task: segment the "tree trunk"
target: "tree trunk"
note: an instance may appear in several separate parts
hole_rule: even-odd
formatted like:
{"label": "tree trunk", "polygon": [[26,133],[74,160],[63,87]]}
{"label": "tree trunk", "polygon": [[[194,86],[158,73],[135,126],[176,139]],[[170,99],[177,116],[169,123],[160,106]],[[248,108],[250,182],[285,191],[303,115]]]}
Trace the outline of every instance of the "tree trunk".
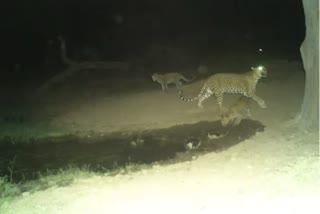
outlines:
{"label": "tree trunk", "polygon": [[305,73],[305,81],[306,81],[303,101],[301,111],[297,117],[297,121],[302,128],[307,130],[314,129],[319,130],[319,0],[303,0],[303,4],[305,16],[306,33],[305,38],[301,46],[300,51],[302,56]]}

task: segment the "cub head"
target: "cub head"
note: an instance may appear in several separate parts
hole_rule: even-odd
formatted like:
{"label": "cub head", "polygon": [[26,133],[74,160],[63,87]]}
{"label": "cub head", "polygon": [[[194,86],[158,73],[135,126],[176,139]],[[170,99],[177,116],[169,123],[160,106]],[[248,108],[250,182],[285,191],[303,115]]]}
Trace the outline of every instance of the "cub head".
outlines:
{"label": "cub head", "polygon": [[266,77],[268,72],[267,73],[267,69],[263,66],[258,66],[256,67],[251,67],[252,71],[254,71],[257,76],[260,77]]}
{"label": "cub head", "polygon": [[155,82],[157,79],[158,74],[157,73],[153,73],[151,76],[153,81]]}
{"label": "cub head", "polygon": [[230,119],[231,121],[230,115],[225,114],[221,116],[220,120],[223,127],[225,127],[229,125],[230,123]]}

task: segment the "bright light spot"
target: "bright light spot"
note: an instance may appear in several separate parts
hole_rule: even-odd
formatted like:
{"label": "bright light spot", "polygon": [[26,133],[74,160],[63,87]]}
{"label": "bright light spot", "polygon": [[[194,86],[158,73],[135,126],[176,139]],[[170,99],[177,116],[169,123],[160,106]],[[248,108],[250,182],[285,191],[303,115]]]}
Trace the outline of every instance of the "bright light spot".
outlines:
{"label": "bright light spot", "polygon": [[260,48],[258,51],[261,52],[263,52],[263,49]]}

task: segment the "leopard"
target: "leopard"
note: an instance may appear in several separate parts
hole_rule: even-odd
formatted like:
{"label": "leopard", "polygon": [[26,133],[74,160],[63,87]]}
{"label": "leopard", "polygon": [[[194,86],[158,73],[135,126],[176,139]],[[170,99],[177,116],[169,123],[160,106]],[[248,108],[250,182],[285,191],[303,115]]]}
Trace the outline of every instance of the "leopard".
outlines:
{"label": "leopard", "polygon": [[194,79],[188,79],[183,75],[180,73],[176,72],[172,72],[170,73],[166,73],[162,74],[156,73],[152,74],[152,79],[154,82],[158,82],[160,85],[161,83],[162,91],[166,91],[168,88],[168,84],[175,84],[177,89],[177,90],[181,90],[183,84],[182,84],[181,80],[185,81],[186,82],[190,82]]}
{"label": "leopard", "polygon": [[204,84],[197,96],[192,98],[188,98],[183,96],[183,90],[179,90],[179,96],[182,101],[187,101],[192,102],[198,100],[198,107],[203,108],[202,102],[207,99],[213,95],[215,95],[219,108],[222,113],[223,109],[223,94],[239,94],[247,97],[252,99],[258,103],[261,108],[268,108],[265,102],[263,99],[256,95],[256,86],[259,81],[262,77],[267,77],[268,71],[264,66],[257,66],[255,67],[251,67],[251,70],[243,73],[217,73],[210,76],[206,79]]}
{"label": "leopard", "polygon": [[223,127],[230,126],[235,126],[239,125],[242,120],[247,118],[251,118],[252,116],[250,108],[250,105],[252,101],[252,99],[245,96],[240,96],[239,99],[224,112],[223,112],[220,117],[222,119],[220,120]]}

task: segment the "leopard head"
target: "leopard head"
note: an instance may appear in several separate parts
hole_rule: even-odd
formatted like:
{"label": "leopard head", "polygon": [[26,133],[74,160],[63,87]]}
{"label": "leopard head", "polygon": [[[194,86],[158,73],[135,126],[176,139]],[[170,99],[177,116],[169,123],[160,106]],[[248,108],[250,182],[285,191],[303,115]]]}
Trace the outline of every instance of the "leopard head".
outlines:
{"label": "leopard head", "polygon": [[259,78],[262,77],[266,77],[268,72],[267,73],[267,69],[263,66],[259,66],[255,67],[251,67],[252,71],[254,71],[254,72]]}

